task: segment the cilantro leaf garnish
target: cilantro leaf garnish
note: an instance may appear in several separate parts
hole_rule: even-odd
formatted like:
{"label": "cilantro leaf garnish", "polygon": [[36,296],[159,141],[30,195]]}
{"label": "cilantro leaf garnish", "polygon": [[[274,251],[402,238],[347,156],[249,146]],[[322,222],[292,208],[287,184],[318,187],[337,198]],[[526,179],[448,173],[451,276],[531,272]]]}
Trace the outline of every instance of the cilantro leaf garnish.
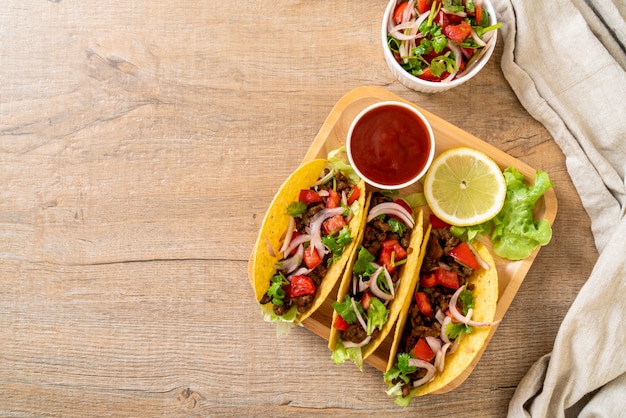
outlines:
{"label": "cilantro leaf garnish", "polygon": [[289,216],[296,217],[302,217],[307,208],[306,204],[303,202],[292,202],[287,208],[287,213]]}
{"label": "cilantro leaf garnish", "polygon": [[394,218],[390,218],[387,223],[388,223],[391,232],[398,233],[401,238],[404,234],[406,230],[406,225],[402,222],[401,222]]}
{"label": "cilantro leaf garnish", "polygon": [[343,225],[345,226],[339,231],[330,235],[322,237],[322,243],[332,252],[332,257],[329,261],[330,263],[334,262],[340,258],[346,245],[352,241],[349,229],[347,225]]}
{"label": "cilantro leaf garnish", "polygon": [[353,267],[352,271],[354,275],[359,276],[365,277],[369,277],[375,272],[375,268],[370,263],[376,259],[368,250],[361,246],[359,249],[358,257]]}
{"label": "cilantro leaf garnish", "polygon": [[278,272],[277,274],[270,279],[270,285],[268,289],[267,293],[272,299],[272,303],[277,306],[283,306],[283,300],[286,294],[282,287],[290,283],[285,277],[282,272]]}

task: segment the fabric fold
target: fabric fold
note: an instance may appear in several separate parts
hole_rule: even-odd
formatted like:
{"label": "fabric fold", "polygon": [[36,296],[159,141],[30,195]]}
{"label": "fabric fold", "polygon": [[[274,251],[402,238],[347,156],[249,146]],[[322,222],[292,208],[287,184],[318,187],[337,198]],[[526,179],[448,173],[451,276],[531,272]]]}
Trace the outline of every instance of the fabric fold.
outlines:
{"label": "fabric fold", "polygon": [[504,43],[501,65],[504,75],[525,109],[546,128],[565,155],[567,169],[590,219],[594,241],[600,255],[593,271],[571,306],[558,331],[552,352],[538,359],[520,383],[509,405],[509,416],[554,417],[579,416],[617,416],[615,411],[626,412],[626,358],[623,354],[626,346],[626,335],[619,324],[626,315],[626,302],[623,296],[626,285],[626,257],[623,244],[626,231],[626,123],[623,118],[626,113],[626,32],[624,0],[528,0],[523,2],[507,0],[495,3]]}

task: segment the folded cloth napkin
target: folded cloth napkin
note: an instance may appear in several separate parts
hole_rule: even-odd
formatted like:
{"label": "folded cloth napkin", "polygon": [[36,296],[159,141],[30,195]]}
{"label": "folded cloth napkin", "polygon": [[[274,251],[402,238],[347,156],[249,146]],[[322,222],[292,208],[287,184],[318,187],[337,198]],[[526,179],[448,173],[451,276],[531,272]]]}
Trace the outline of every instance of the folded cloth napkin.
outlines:
{"label": "folded cloth napkin", "polygon": [[534,364],[520,383],[509,405],[509,417],[626,416],[626,332],[621,324],[626,315],[626,216],[626,51],[625,0],[494,0],[497,16],[502,25],[504,47],[501,65],[506,78],[527,111],[546,127],[565,155],[567,168],[585,209],[590,217],[595,244],[600,254],[597,263],[560,326],[552,351]]}

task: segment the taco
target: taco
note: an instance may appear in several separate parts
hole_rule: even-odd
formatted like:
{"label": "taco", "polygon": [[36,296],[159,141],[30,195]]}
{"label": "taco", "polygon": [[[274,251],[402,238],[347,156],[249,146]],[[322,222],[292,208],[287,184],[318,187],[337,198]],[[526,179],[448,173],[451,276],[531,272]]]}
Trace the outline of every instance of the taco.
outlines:
{"label": "taco", "polygon": [[402,199],[395,200],[376,191],[365,205],[368,210],[367,216],[362,219],[364,225],[361,229],[358,247],[352,254],[338,291],[337,300],[333,305],[333,314],[328,347],[332,352],[331,358],[337,365],[351,359],[358,367],[362,369],[362,361],[375,351],[393,327],[405,300],[410,297],[412,277],[417,275],[419,268],[419,251],[423,236],[423,215],[421,210],[414,216],[413,209]]}
{"label": "taco", "polygon": [[327,160],[317,159],[303,164],[284,182],[272,202],[265,216],[252,256],[251,280],[265,320],[285,325],[278,329],[279,335],[287,333],[290,326],[301,322],[313,313],[322,304],[334,287],[353,251],[362,216],[366,196],[365,185],[360,179],[356,182],[338,170]]}
{"label": "taco", "polygon": [[409,404],[413,396],[420,396],[430,393],[447,391],[454,380],[467,371],[486,343],[491,327],[501,321],[494,321],[498,295],[498,279],[495,264],[488,250],[479,241],[470,245],[453,236],[447,227],[432,229],[429,225],[421,251],[424,255],[419,275],[412,287],[412,295],[406,299],[398,319],[384,379],[389,385],[388,394],[396,397],[396,404],[404,406]]}

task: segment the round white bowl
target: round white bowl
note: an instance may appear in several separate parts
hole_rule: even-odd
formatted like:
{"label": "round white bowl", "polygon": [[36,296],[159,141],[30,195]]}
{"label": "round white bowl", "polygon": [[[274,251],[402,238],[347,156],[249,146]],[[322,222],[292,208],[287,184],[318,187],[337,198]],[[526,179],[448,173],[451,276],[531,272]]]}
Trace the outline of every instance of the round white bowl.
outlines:
{"label": "round white bowl", "polygon": [[[350,125],[346,140],[346,151],[350,164],[355,171],[366,183],[375,188],[385,190],[398,190],[410,186],[422,178],[429,169],[434,157],[435,149],[435,140],[432,128],[426,117],[414,107],[406,103],[399,101],[383,101],[371,105],[362,110],[354,119]],[[427,140],[429,144],[429,151],[424,165],[418,173],[411,179],[401,183],[391,185],[378,183],[377,181],[371,179],[364,175],[355,162],[352,153],[353,132],[361,119],[370,112],[383,106],[396,106],[404,108],[412,113],[420,120],[424,127],[428,136]]]}
{"label": "round white bowl", "polygon": [[[427,93],[436,93],[445,91],[462,84],[469,80],[482,70],[489,60],[495,48],[497,39],[497,33],[494,33],[493,41],[488,45],[479,60],[472,64],[471,68],[460,77],[448,82],[434,82],[421,79],[412,75],[402,68],[393,55],[387,44],[388,24],[390,18],[399,0],[390,0],[386,9],[382,20],[381,35],[382,44],[385,60],[391,72],[403,85],[416,91]],[[495,12],[490,0],[482,0],[481,6],[489,13],[490,21],[490,26],[497,23]]]}

